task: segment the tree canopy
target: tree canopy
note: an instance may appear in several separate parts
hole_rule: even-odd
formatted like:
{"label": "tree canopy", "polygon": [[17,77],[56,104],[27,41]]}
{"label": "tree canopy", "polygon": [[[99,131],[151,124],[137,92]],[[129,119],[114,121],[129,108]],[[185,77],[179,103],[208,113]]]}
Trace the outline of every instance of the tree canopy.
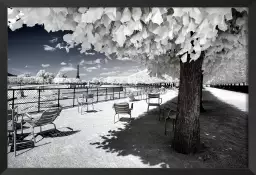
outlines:
{"label": "tree canopy", "polygon": [[230,79],[230,81],[237,80],[237,76],[242,80],[246,79],[246,70],[247,42],[247,21],[248,13],[247,8],[164,8],[91,8],[81,7],[79,8],[12,8],[8,9],[8,25],[11,30],[15,30],[20,28],[25,24],[30,27],[37,24],[44,25],[45,30],[49,32],[68,30],[70,33],[63,36],[63,40],[67,43],[66,50],[79,46],[81,47],[80,53],[86,53],[87,50],[93,49],[110,57],[115,54],[118,59],[128,58],[132,59],[145,60],[149,68],[151,75],[168,73],[176,78],[178,75],[177,70],[179,70],[177,63],[182,62],[190,62],[199,58],[202,53],[205,54],[204,64],[205,76],[206,82],[218,82]]}

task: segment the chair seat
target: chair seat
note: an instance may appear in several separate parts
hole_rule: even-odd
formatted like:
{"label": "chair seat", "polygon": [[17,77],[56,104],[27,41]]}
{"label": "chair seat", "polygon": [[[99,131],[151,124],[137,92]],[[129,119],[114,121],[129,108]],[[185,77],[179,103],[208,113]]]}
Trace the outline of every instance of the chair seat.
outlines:
{"label": "chair seat", "polygon": [[116,114],[130,114],[131,112],[131,110],[127,111],[121,111],[120,113],[120,111]]}
{"label": "chair seat", "polygon": [[160,103],[148,103],[149,106],[160,106]]}

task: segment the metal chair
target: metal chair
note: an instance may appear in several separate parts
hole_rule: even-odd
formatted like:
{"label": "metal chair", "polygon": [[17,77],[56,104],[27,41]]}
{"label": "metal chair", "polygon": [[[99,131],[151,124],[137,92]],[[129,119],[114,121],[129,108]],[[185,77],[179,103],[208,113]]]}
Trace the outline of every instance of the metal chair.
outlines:
{"label": "metal chair", "polygon": [[[148,94],[148,99],[147,97],[146,101],[148,104],[148,105],[147,111],[149,111],[149,107],[151,106],[155,106],[159,108],[159,122],[160,120],[161,109],[160,106],[162,103],[162,98],[160,98],[160,94],[158,93],[156,94]],[[154,100],[154,102],[151,101]]]}
{"label": "metal chair", "polygon": [[36,143],[34,129],[36,127],[40,127],[40,132],[42,132],[42,126],[50,124],[53,124],[55,129],[56,129],[56,125],[53,123],[58,116],[59,116],[61,111],[62,111],[62,107],[56,107],[45,110],[38,118],[33,118],[30,114],[26,113],[24,114],[30,119],[26,119],[23,121],[27,122],[30,126],[32,130],[32,132],[34,144]]}
{"label": "metal chair", "polygon": [[130,115],[130,120],[131,118],[131,112],[133,108],[133,103],[131,103],[131,108],[129,108],[129,103],[115,103],[113,106],[113,107],[115,111],[114,120],[114,124],[115,122],[115,116],[118,115],[118,120],[119,118],[119,114],[126,114]]}
{"label": "metal chair", "polygon": [[85,103],[87,106],[87,112],[88,110],[88,106],[91,105],[92,105],[94,111],[94,94],[88,94],[84,96],[85,102]]}
{"label": "metal chair", "polygon": [[[167,126],[167,121],[170,120],[172,121],[173,127],[173,132],[175,129],[176,115],[177,114],[171,115],[167,114],[169,115],[165,118],[165,134],[166,136]],[[170,113],[172,110],[169,111],[169,112]]]}
{"label": "metal chair", "polygon": [[16,156],[17,140],[16,141],[17,137],[17,124],[18,116],[17,118],[18,112],[15,110],[18,110],[18,107],[17,106],[12,109],[8,109],[7,112],[8,112],[7,115],[7,125],[8,129],[7,127],[8,135],[8,147],[10,143],[10,138],[12,135],[12,145],[13,143],[15,158]]}

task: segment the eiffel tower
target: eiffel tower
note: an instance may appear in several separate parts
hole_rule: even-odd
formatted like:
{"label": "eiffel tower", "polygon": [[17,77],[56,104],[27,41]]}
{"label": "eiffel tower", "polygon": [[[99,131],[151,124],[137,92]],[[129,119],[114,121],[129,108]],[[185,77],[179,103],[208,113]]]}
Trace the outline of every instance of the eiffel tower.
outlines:
{"label": "eiffel tower", "polygon": [[79,79],[80,79],[79,72],[79,65],[77,65],[77,73],[76,78]]}

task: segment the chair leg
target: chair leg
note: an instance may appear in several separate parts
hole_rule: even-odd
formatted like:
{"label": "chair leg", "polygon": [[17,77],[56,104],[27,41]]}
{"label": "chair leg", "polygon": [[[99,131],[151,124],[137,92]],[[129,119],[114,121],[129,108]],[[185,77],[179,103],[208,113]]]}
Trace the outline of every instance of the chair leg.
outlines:
{"label": "chair leg", "polygon": [[21,134],[23,134],[23,115],[22,113],[21,126]]}
{"label": "chair leg", "polygon": [[114,116],[114,125],[115,123],[115,119],[116,113]]}
{"label": "chair leg", "polygon": [[161,109],[159,105],[159,120],[160,122],[161,114]]}
{"label": "chair leg", "polygon": [[165,119],[165,134],[166,136],[166,131],[167,119]]}
{"label": "chair leg", "polygon": [[14,134],[13,139],[13,143],[15,158],[16,156],[16,130],[12,133]]}
{"label": "chair leg", "polygon": [[149,104],[147,110],[148,112],[149,110]]}
{"label": "chair leg", "polygon": [[42,132],[42,127],[40,125],[40,132]]}
{"label": "chair leg", "polygon": [[53,122],[52,124],[54,125],[54,129],[56,130],[56,126]]}
{"label": "chair leg", "polygon": [[34,127],[32,127],[32,133],[33,137],[34,145],[36,144],[35,134],[34,131]]}

